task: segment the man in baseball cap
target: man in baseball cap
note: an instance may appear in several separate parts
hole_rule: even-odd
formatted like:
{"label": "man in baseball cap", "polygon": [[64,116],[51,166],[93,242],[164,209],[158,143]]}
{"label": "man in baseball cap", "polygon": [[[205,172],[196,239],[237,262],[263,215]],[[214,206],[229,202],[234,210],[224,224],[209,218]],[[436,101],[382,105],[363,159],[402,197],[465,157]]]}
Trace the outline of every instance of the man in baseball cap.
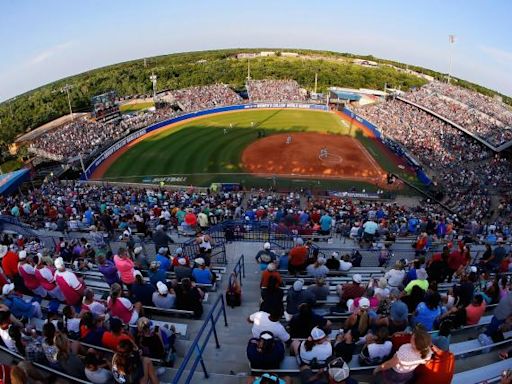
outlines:
{"label": "man in baseball cap", "polygon": [[362,281],[362,276],[359,274],[354,274],[352,278],[352,283],[349,283],[342,286],[341,293],[341,297],[346,301],[357,298],[363,296],[365,292],[365,288],[361,285]]}
{"label": "man in baseball cap", "polygon": [[260,270],[263,271],[267,268],[268,264],[275,261],[276,259],[276,255],[270,250],[271,246],[272,245],[268,242],[267,242],[263,244],[263,249],[258,252],[255,258],[257,262],[258,262],[260,266]]}

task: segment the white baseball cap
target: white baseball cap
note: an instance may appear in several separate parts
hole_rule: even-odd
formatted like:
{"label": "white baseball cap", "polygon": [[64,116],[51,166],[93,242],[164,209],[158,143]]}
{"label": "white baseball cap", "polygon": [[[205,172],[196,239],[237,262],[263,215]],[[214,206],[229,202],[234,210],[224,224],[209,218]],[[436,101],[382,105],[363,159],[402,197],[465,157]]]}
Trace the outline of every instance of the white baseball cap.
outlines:
{"label": "white baseball cap", "polygon": [[328,365],[328,373],[330,378],[335,382],[341,382],[345,380],[349,377],[350,373],[350,369],[347,363],[340,357],[331,361]]}
{"label": "white baseball cap", "polygon": [[186,259],[183,257],[179,258],[178,259],[178,263],[181,265],[186,265]]}
{"label": "white baseball cap", "polygon": [[269,242],[265,242],[267,243],[264,243],[264,249],[268,249],[267,250],[271,248],[271,244]]}
{"label": "white baseball cap", "polygon": [[158,281],[156,285],[158,290],[159,294],[164,295],[168,293],[169,292],[168,289],[167,285],[160,281]]}
{"label": "white baseball cap", "polygon": [[326,337],[326,336],[325,332],[321,329],[317,327],[314,327],[311,331],[310,335],[314,341],[320,340]]}
{"label": "white baseball cap", "polygon": [[22,260],[26,259],[27,255],[27,252],[25,250],[21,250],[19,253],[19,259]]}
{"label": "white baseball cap", "polygon": [[205,264],[205,260],[202,258],[197,258],[194,260],[196,264],[200,265],[204,265]]}
{"label": "white baseball cap", "polygon": [[54,264],[57,269],[59,269],[64,268],[65,264],[64,265],[64,261],[62,257],[57,257],[59,258],[55,259]]}
{"label": "white baseball cap", "polygon": [[363,309],[368,309],[370,306],[370,302],[368,298],[362,297],[359,301],[359,307]]}
{"label": "white baseball cap", "polygon": [[2,289],[2,293],[3,295],[7,295],[14,290],[15,286],[14,287],[14,283],[10,283],[12,284],[5,284]]}
{"label": "white baseball cap", "polygon": [[352,278],[354,282],[360,284],[362,281],[362,276],[359,274],[354,274]]}

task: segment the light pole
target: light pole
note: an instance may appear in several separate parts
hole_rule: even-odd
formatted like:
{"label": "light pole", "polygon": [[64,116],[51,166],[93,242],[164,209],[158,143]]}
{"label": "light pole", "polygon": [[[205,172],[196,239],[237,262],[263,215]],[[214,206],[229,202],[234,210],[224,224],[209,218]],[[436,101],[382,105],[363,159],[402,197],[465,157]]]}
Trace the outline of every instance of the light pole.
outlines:
{"label": "light pole", "polygon": [[74,118],[72,110],[69,91],[74,87],[68,84],[65,84],[60,90],[61,94],[62,93],[66,92],[68,101],[69,112],[71,117],[71,120],[75,119]]}
{"label": "light pole", "polygon": [[153,91],[153,99],[155,103],[156,101],[156,94],[157,80],[157,76],[153,73],[150,77],[151,83],[152,81]]}
{"label": "light pole", "polygon": [[447,80],[448,84],[450,84],[451,73],[452,69],[452,63],[453,45],[454,45],[456,36],[451,34],[449,36],[449,42],[450,46],[449,53],[449,68]]}

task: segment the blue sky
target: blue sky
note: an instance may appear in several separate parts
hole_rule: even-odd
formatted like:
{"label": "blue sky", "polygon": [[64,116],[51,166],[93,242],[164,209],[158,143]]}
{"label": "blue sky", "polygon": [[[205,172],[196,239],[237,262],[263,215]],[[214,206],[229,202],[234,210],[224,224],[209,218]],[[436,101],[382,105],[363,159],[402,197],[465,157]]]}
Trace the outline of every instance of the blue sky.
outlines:
{"label": "blue sky", "polygon": [[404,1],[400,0],[386,1],[369,0],[365,1],[237,0],[139,1],[125,0],[1,0],[0,8],[0,101],[60,78],[121,61],[173,52],[234,47],[288,47],[322,49],[373,55],[423,66],[446,72],[448,68],[449,54],[448,34],[455,34],[458,40],[453,48],[453,74],[512,96],[512,0],[466,1]]}

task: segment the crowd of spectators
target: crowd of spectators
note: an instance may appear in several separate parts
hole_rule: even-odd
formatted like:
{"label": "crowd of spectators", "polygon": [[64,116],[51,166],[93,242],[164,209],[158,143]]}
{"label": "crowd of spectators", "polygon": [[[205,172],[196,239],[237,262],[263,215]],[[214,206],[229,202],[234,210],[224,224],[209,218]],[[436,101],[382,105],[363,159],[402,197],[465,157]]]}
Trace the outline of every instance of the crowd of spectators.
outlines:
{"label": "crowd of spectators", "polygon": [[132,131],[147,126],[160,120],[174,116],[175,112],[169,108],[165,108],[155,111],[149,111],[137,114],[131,114],[123,115],[121,120],[104,123],[91,120],[86,117],[82,117],[74,121],[63,125],[45,133],[34,140],[29,147],[29,151],[39,156],[62,162],[80,155],[85,159],[98,149],[103,148],[108,145],[123,137]]}
{"label": "crowd of spectators", "polygon": [[[169,367],[173,366],[177,333],[173,325],[155,326],[145,312],[147,306],[163,309],[177,309],[191,312],[195,318],[200,318],[203,312],[203,299],[206,293],[198,286],[212,284],[216,276],[209,270],[209,251],[200,246],[206,240],[198,237],[199,253],[195,258],[185,256],[179,247],[171,254],[168,248],[162,247],[148,269],[137,257],[137,248],[134,253],[121,247],[115,255],[84,238],[75,243],[61,242],[53,249],[33,247],[28,238],[3,234],[0,245],[0,340],[7,349],[26,358],[26,362],[19,367],[31,378],[45,378],[43,382],[49,382],[46,373],[37,371],[31,363],[36,362],[78,379],[87,380],[95,384],[118,383],[160,383],[160,377],[167,369],[154,367],[151,359],[160,360],[160,364]],[[87,286],[87,278],[68,267],[85,262],[91,268],[94,263],[110,287],[110,292],[106,301]],[[48,300],[43,311],[39,303],[43,299]],[[175,271],[175,278],[171,280],[166,273]],[[100,353],[101,348],[111,350],[111,354]],[[148,280],[143,280],[142,273],[150,274]]]}
{"label": "crowd of spectators", "polygon": [[[240,211],[242,193],[225,193],[213,194],[199,193],[192,188],[187,191],[169,191],[156,189],[142,189],[111,186],[90,185],[79,182],[63,183],[56,181],[43,184],[40,188],[33,189],[23,196],[13,195],[0,199],[0,210],[3,214],[12,215],[21,221],[35,226],[63,232],[83,230],[88,231],[92,228],[112,234],[116,231],[124,231],[133,227],[133,231],[150,236],[156,225],[163,224],[176,228],[181,225],[186,225],[185,220],[198,223],[202,226],[232,218]],[[194,216],[188,218],[188,214]]]}
{"label": "crowd of spectators", "polygon": [[[374,366],[372,383],[451,383],[455,369],[455,355],[450,350],[454,330],[478,324],[482,320],[488,305],[495,306],[492,318],[478,338],[481,345],[486,346],[501,340],[512,319],[512,285],[505,272],[512,272],[512,256],[500,239],[494,250],[490,245],[479,260],[474,261],[470,246],[463,240],[446,242],[444,248],[427,259],[424,252],[427,246],[429,237],[426,233],[418,235],[416,243],[416,260],[399,260],[379,277],[369,278],[349,270],[361,264],[346,262],[351,255],[341,256],[335,251],[328,261],[310,245],[298,237],[288,253],[281,256],[267,244],[255,257],[263,263],[262,254],[267,257],[261,276],[261,303],[258,311],[249,316],[248,320],[252,327],[252,337],[247,344],[247,355],[252,368],[268,371],[279,370],[288,350],[296,358],[301,384],[315,382],[312,378],[329,382],[356,382],[350,375],[349,364],[357,358],[356,366]],[[353,281],[338,284],[335,291],[329,289],[330,279],[336,279],[336,273],[343,270]],[[338,331],[331,320],[338,316],[343,323]],[[508,359],[512,350],[499,353],[499,358]],[[380,215],[373,211],[364,225]],[[350,264],[347,269],[342,268],[342,263]],[[446,282],[453,284],[448,288]]]}
{"label": "crowd of spectators", "polygon": [[454,122],[471,132],[479,136],[493,145],[498,146],[508,141],[512,140],[512,110],[502,102],[482,94],[452,85],[434,81],[415,91],[405,94],[405,98],[425,107]]}
{"label": "crowd of spectators", "polygon": [[250,101],[257,102],[286,102],[291,101],[302,102],[306,100],[306,93],[295,80],[247,80],[246,87]]}
{"label": "crowd of spectators", "polygon": [[185,112],[190,112],[205,109],[213,108],[222,106],[238,104],[242,102],[242,98],[228,86],[223,84],[216,84],[212,85],[193,87],[171,91],[170,95],[173,100],[178,103],[179,107]]}
{"label": "crowd of spectators", "polygon": [[480,222],[489,216],[491,204],[490,188],[499,190],[506,189],[511,184],[507,176],[512,170],[510,162],[499,155],[492,156],[489,150],[484,146],[450,125],[422,110],[399,100],[393,100],[385,103],[376,104],[358,109],[357,112],[381,129],[385,137],[392,139],[406,149],[434,174],[439,184],[443,186],[449,198],[449,205],[459,214],[470,219],[474,219]]}

